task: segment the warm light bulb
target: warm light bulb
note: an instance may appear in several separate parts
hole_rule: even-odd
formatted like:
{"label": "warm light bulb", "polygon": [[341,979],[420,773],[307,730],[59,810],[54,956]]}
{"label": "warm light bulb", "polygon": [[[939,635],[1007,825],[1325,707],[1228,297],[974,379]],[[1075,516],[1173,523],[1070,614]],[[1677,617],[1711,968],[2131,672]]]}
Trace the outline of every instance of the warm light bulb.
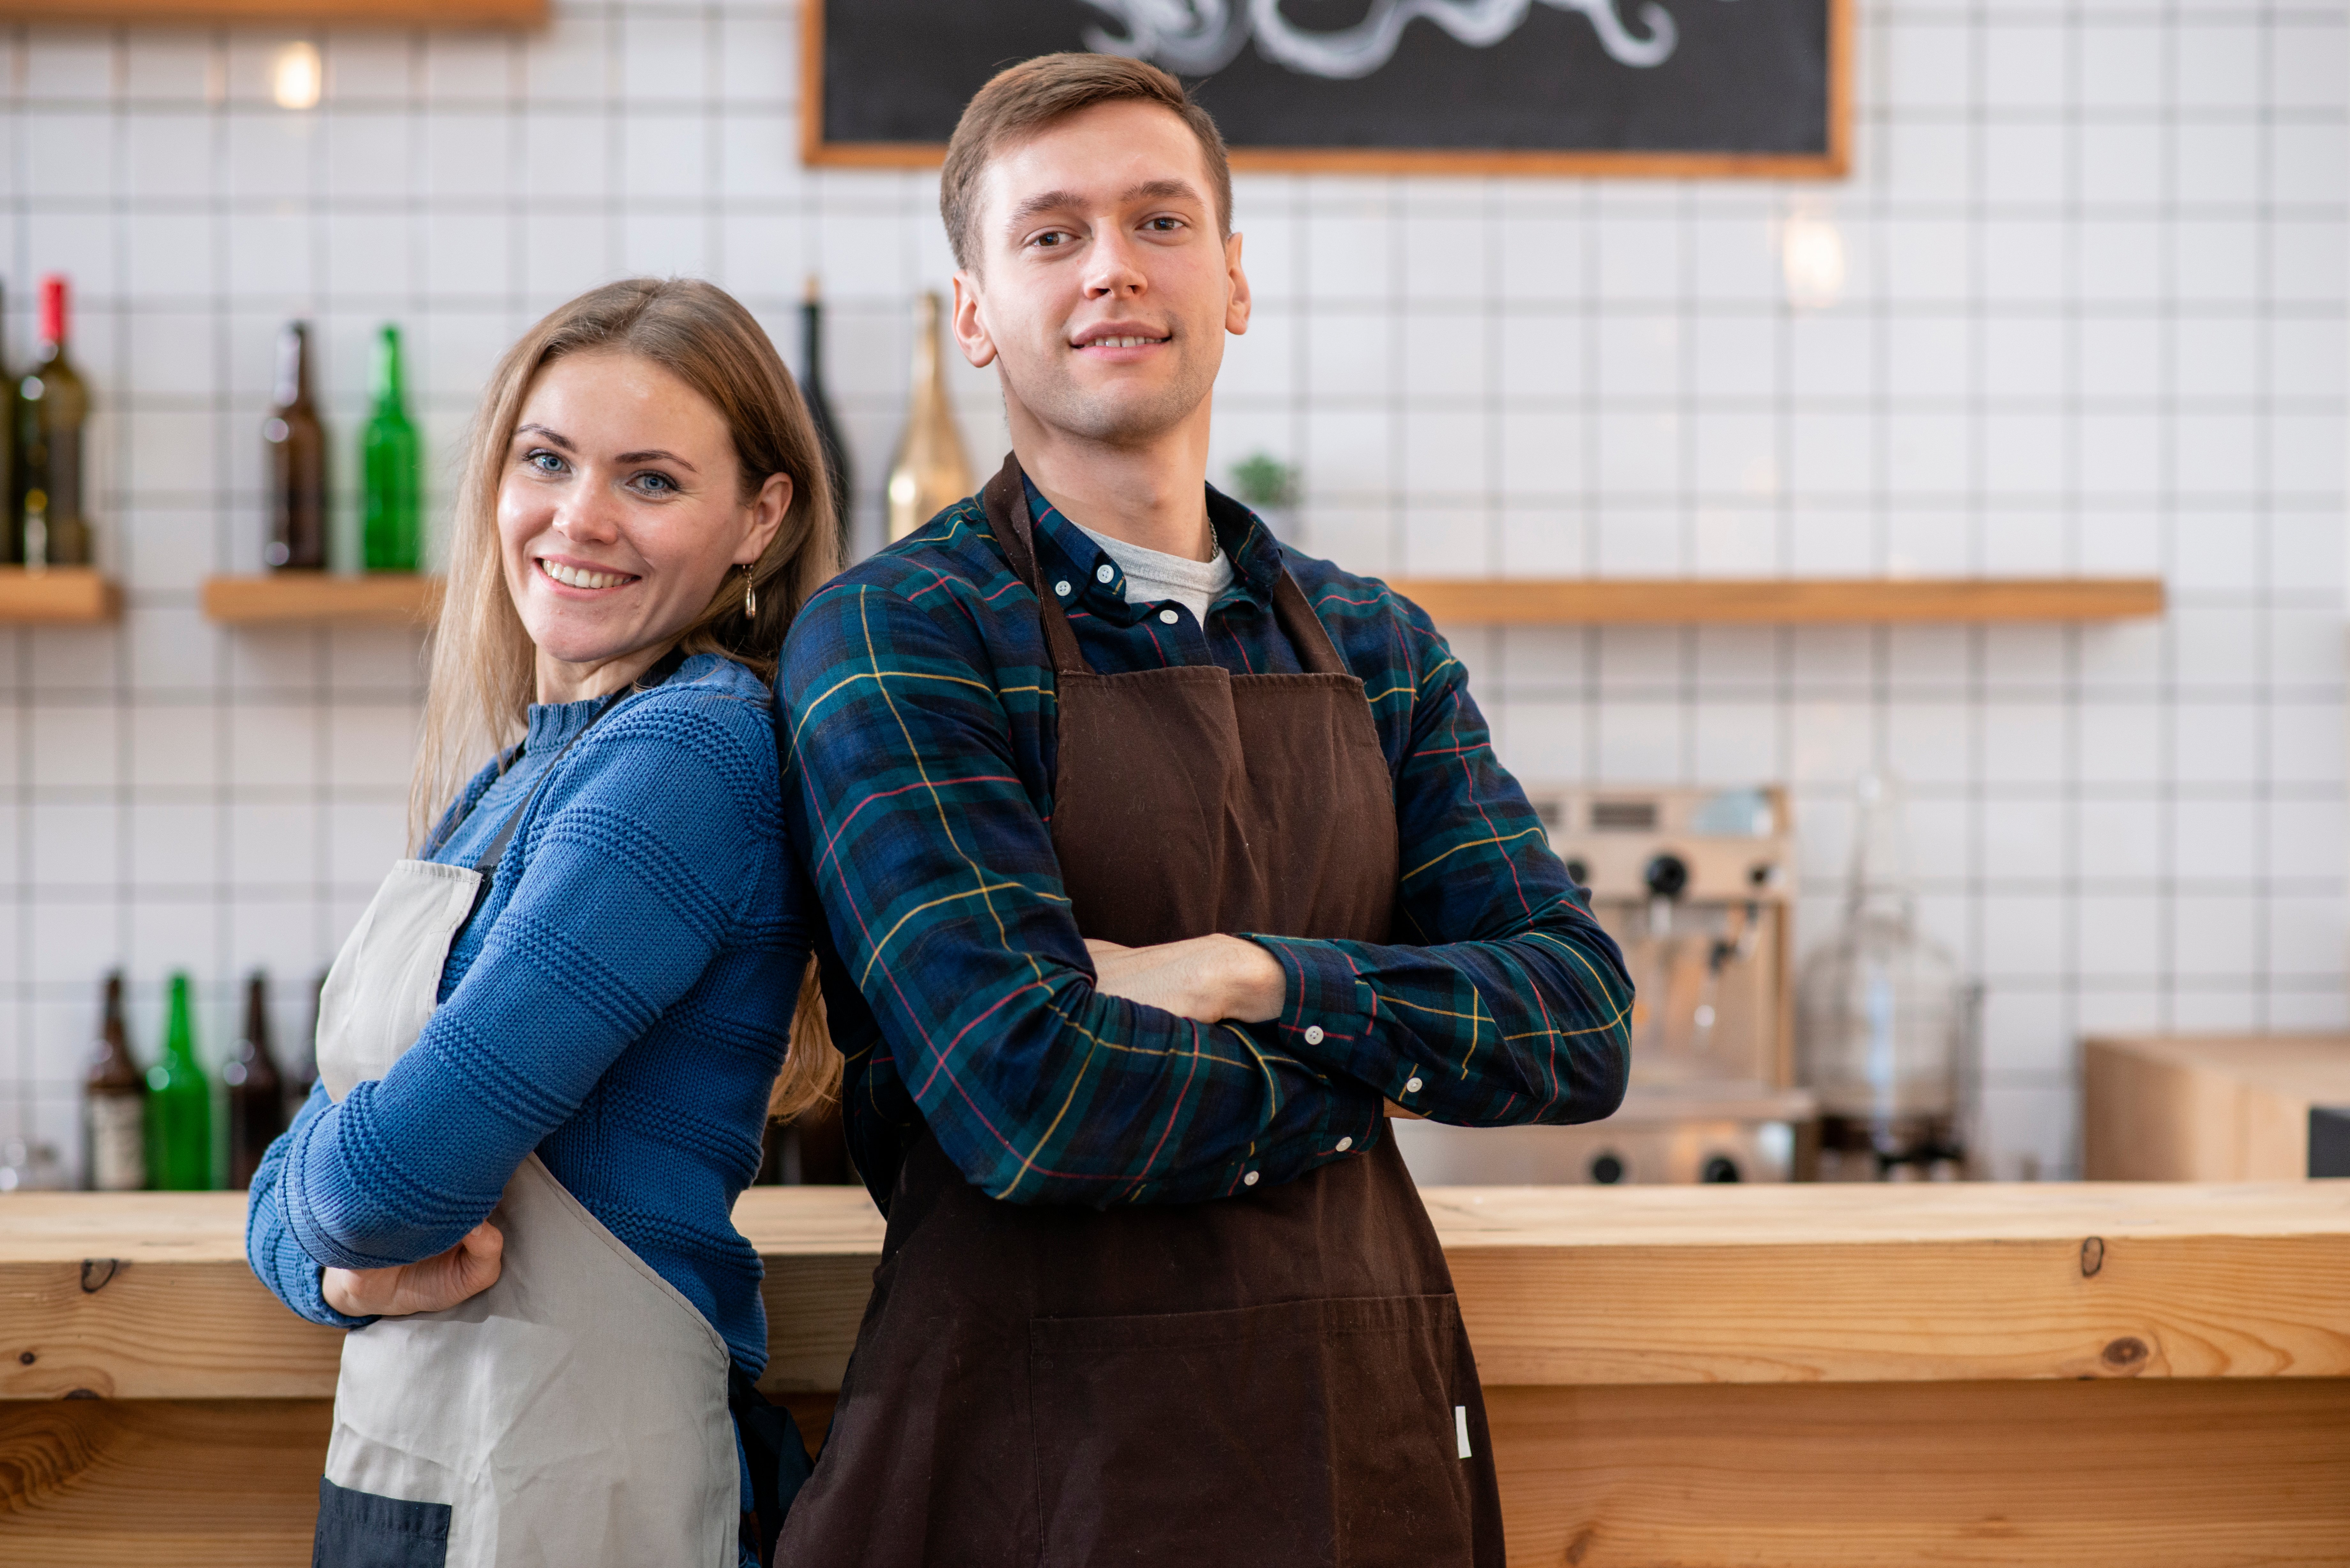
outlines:
{"label": "warm light bulb", "polygon": [[306,39],[286,44],[276,52],[272,64],[273,98],[280,108],[301,110],[315,108],[320,99],[323,75],[320,57],[316,47]]}
{"label": "warm light bulb", "polygon": [[1823,309],[1833,306],[1840,296],[1847,275],[1844,237],[1832,220],[1814,213],[1798,212],[1788,216],[1782,225],[1781,243],[1783,271],[1789,304],[1798,309]]}

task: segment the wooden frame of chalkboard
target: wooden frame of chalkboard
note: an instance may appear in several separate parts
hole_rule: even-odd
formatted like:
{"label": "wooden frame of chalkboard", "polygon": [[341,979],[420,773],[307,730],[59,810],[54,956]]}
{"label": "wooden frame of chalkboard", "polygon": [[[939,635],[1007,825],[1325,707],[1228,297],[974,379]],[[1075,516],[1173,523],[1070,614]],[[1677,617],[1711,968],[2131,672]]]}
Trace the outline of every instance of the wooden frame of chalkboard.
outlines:
{"label": "wooden frame of chalkboard", "polygon": [[[1260,145],[1233,140],[1230,160],[1234,170],[1258,171],[1677,178],[1836,179],[1849,172],[1856,0],[1822,0],[1825,11],[1825,125],[1816,148],[1762,151],[1655,148],[1572,147],[1568,148]],[[827,134],[827,12],[836,5],[858,4],[860,0],[802,0],[800,146],[804,163],[820,166],[897,168],[936,166],[944,159],[944,140],[852,139]],[[1211,80],[1201,93],[1212,113],[1216,109]]]}

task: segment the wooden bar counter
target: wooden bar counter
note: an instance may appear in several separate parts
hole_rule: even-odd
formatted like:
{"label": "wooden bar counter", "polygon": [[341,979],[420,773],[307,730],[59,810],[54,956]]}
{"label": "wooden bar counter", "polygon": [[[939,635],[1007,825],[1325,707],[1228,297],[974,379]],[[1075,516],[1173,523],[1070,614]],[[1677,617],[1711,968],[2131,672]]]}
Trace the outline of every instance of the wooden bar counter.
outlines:
{"label": "wooden bar counter", "polygon": [[[2165,1564],[2350,1563],[2350,1182],[2272,1184],[1436,1189],[1430,1192],[1487,1387],[1514,1565]],[[296,1565],[307,1562],[340,1334],[296,1321],[245,1272],[239,1194],[0,1197],[0,1564]],[[736,1218],[767,1261],[773,1391],[821,1429],[879,1251],[879,1218],[856,1189],[762,1189],[745,1197]]]}

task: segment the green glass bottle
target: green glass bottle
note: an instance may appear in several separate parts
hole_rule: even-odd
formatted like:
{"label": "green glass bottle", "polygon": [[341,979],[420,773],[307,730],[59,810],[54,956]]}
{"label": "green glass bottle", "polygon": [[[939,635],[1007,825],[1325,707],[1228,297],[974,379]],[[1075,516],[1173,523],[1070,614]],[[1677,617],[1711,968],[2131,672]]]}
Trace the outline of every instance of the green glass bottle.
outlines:
{"label": "green glass bottle", "polygon": [[172,976],[162,1057],[147,1074],[148,1168],[152,1187],[163,1190],[205,1190],[214,1187],[211,1090],[195,1055],[189,977],[182,971]]}
{"label": "green glass bottle", "polygon": [[420,565],[421,539],[421,452],[417,431],[406,410],[400,336],[398,327],[388,323],[380,328],[374,359],[372,411],[361,435],[363,565],[368,571],[415,572]]}

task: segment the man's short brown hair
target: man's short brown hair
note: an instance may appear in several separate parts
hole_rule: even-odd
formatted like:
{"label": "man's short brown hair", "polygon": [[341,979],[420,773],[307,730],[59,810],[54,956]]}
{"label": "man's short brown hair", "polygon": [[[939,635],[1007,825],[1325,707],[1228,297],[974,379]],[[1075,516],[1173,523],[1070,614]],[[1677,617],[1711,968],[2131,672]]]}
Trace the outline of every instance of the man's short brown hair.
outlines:
{"label": "man's short brown hair", "polygon": [[1232,221],[1232,188],[1226,145],[1212,119],[1172,75],[1146,62],[1124,57],[1066,51],[1035,57],[1003,70],[984,85],[965,108],[949,145],[941,177],[941,211],[957,266],[971,268],[979,251],[976,234],[980,182],[988,163],[1005,144],[1030,137],[1061,118],[1101,103],[1130,100],[1159,104],[1177,114],[1198,140],[1212,185],[1220,232],[1229,237]]}

